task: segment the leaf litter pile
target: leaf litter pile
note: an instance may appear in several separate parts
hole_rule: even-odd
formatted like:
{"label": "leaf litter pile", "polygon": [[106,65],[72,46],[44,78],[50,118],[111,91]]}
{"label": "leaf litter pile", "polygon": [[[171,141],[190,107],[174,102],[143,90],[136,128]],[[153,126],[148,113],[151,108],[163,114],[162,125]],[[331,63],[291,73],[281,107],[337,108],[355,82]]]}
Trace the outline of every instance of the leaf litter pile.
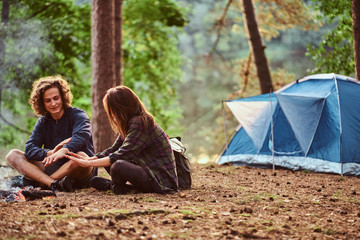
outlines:
{"label": "leaf litter pile", "polygon": [[[345,176],[278,169],[261,169],[239,166],[195,165],[193,167],[193,188],[170,195],[136,193],[138,194],[115,195],[110,192],[99,192],[92,188],[77,191],[73,193],[59,193],[58,197],[42,200],[10,202],[0,202],[0,239],[198,239],[360,239],[360,178]],[[100,175],[105,173],[100,169]]]}

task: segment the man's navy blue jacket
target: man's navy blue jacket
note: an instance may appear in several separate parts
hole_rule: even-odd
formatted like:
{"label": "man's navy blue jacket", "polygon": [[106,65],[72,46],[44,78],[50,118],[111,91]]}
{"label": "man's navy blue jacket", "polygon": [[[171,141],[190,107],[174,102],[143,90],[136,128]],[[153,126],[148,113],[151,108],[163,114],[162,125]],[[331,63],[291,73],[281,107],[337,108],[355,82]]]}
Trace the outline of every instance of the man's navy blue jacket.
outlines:
{"label": "man's navy blue jacket", "polygon": [[29,160],[41,161],[45,158],[48,151],[54,149],[56,145],[67,138],[72,137],[71,141],[64,146],[74,153],[81,151],[85,152],[89,156],[94,156],[94,150],[91,129],[91,124],[86,112],[78,108],[68,107],[70,108],[65,109],[64,113],[60,119],[55,120],[50,116],[41,116],[37,121],[34,127],[34,129],[29,139],[25,145],[25,157]]}

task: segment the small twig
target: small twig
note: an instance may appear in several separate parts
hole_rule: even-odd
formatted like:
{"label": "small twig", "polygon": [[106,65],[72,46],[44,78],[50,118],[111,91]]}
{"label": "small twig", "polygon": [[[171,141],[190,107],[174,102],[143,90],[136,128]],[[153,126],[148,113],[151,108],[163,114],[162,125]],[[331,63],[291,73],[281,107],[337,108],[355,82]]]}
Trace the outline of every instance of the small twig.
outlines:
{"label": "small twig", "polygon": [[233,0],[228,0],[228,2],[224,9],[224,10],[220,19],[218,22],[217,34],[217,38],[213,45],[209,54],[209,59],[212,56],[215,50],[220,39],[221,33],[221,31],[224,25],[226,15]]}
{"label": "small twig", "polygon": [[[244,73],[244,80],[243,85],[241,89],[231,94],[228,98],[228,99],[232,99],[236,96],[238,96],[245,92],[248,83],[248,79],[250,74],[250,70],[252,59],[252,52],[250,52],[248,58],[245,72]],[[239,76],[241,73],[242,72],[239,72]]]}
{"label": "small twig", "polygon": [[44,6],[39,10],[37,11],[27,18],[27,20],[34,18],[34,17],[43,12],[47,9],[53,4],[49,3],[48,4]]}

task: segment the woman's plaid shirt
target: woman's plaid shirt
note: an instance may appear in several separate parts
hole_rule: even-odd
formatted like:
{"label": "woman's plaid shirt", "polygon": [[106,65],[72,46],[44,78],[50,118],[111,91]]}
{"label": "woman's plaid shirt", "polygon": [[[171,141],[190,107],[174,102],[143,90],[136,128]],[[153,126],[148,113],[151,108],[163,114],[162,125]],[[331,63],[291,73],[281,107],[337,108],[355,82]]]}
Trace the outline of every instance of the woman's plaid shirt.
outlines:
{"label": "woman's plaid shirt", "polygon": [[123,140],[120,135],[119,135],[113,145],[109,148],[95,155],[99,158],[109,156],[111,163],[113,163],[118,160],[125,160],[140,166],[149,173],[152,179],[160,188],[162,192],[177,191],[178,187],[178,180],[177,178],[175,161],[172,149],[167,135],[159,125],[155,122],[155,126],[149,126],[146,130],[141,117],[133,117],[129,122],[127,134]]}

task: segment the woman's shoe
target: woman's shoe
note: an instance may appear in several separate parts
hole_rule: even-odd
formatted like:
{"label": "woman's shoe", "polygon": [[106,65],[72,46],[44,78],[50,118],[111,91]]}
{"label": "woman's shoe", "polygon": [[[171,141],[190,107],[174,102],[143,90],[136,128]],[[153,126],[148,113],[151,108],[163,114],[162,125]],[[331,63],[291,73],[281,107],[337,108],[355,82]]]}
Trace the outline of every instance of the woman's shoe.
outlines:
{"label": "woman's shoe", "polygon": [[90,187],[92,187],[100,191],[104,191],[111,190],[111,180],[104,178],[96,176],[95,176],[90,179]]}

